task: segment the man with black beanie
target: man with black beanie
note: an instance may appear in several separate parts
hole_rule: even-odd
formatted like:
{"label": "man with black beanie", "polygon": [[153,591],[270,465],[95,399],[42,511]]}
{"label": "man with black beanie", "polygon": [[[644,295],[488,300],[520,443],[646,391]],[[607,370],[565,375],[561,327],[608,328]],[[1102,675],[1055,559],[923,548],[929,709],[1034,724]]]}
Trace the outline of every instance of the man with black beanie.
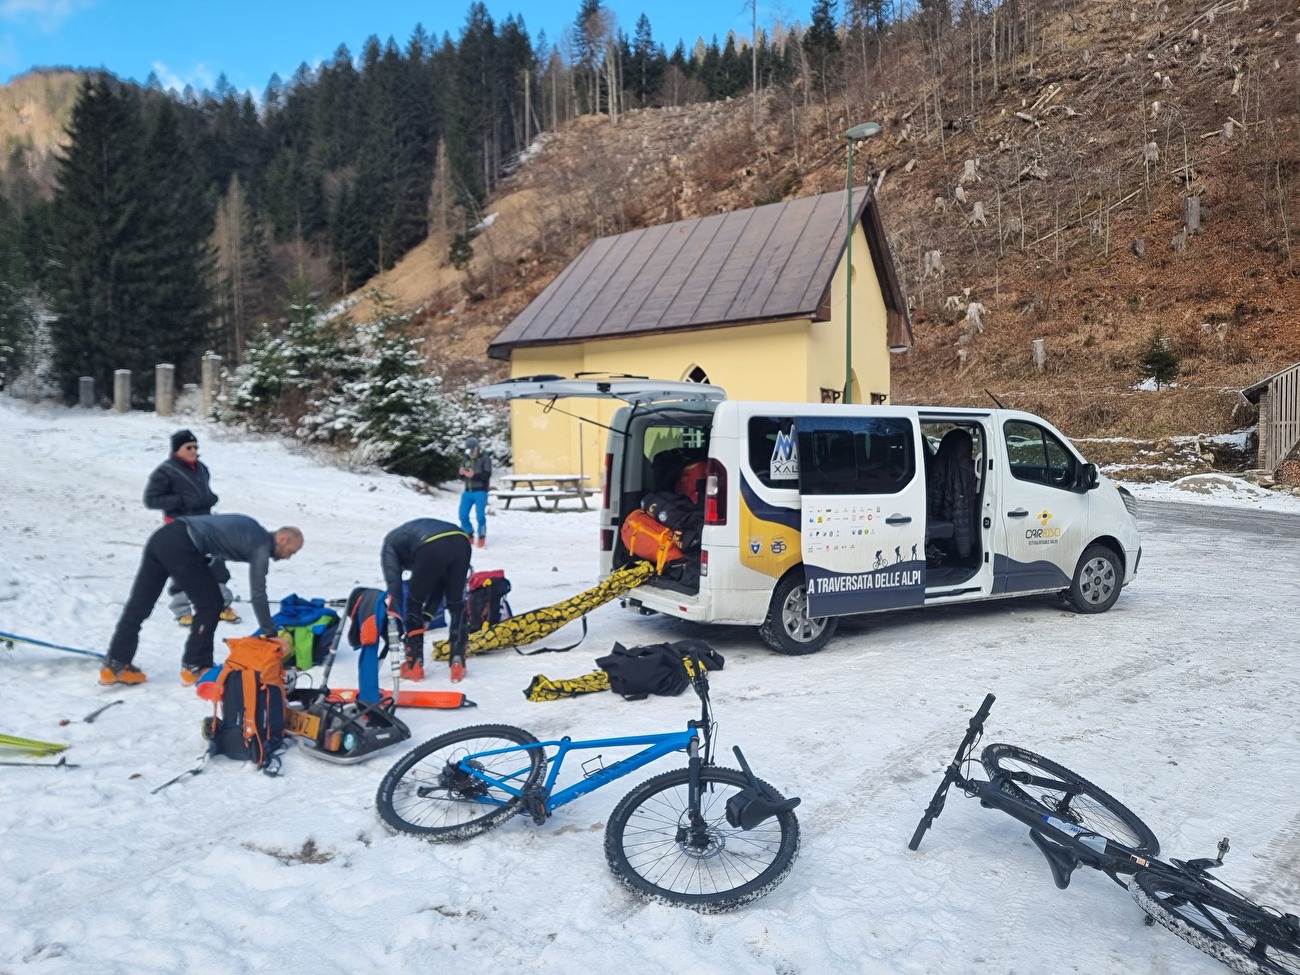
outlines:
{"label": "man with black beanie", "polygon": [[[146,509],[162,511],[164,523],[168,524],[181,517],[193,515],[209,515],[219,497],[211,490],[209,469],[200,459],[196,436],[188,429],[179,429],[170,438],[171,455],[151,473],[144,491],[143,502]],[[174,580],[168,591],[171,598],[169,607],[178,622],[187,626],[193,622],[194,609],[179,584]],[[218,619],[228,622],[239,622],[239,617],[231,607],[233,595],[226,585],[230,577],[223,563],[215,562],[211,567],[221,590],[224,604]]]}

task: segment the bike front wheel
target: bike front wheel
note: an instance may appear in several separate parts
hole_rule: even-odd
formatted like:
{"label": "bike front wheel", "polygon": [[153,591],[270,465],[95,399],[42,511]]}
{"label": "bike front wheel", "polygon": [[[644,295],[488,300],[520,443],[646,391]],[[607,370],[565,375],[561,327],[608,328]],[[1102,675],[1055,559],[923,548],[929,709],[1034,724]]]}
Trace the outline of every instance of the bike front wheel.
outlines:
{"label": "bike front wheel", "polygon": [[1064,766],[1017,746],[1001,743],[988,745],[981,754],[981,761],[991,779],[1001,774],[1004,792],[1038,805],[1048,813],[1144,855],[1155,856],[1159,854],[1159,842],[1151,829],[1134,813],[1108,793]]}
{"label": "bike front wheel", "polygon": [[[689,769],[678,769],[647,779],[622,799],[610,817],[604,838],[607,861],[622,884],[640,897],[685,906],[706,914],[733,910],[770,892],[786,877],[796,858],[800,841],[798,821],[792,811],[784,812],[748,831],[730,826],[725,815],[727,800],[749,786],[746,777],[735,769],[708,766],[700,769],[700,812],[706,823],[704,834],[694,837],[690,826]],[[776,790],[763,783],[775,796]]]}
{"label": "bike front wheel", "polygon": [[[507,725],[482,725],[463,728],[432,739],[408,753],[388,771],[377,790],[376,803],[381,820],[393,830],[437,841],[466,840],[495,826],[519,812],[523,797],[472,774],[479,772],[522,792],[540,782],[547,763],[542,747],[519,749],[512,746],[537,744],[537,739],[526,731]],[[501,749],[512,749],[498,754],[483,754]]]}
{"label": "bike front wheel", "polygon": [[1300,931],[1281,916],[1209,885],[1153,870],[1137,872],[1130,885],[1130,891],[1138,904],[1151,918],[1197,948],[1215,957],[1237,972],[1264,975],[1300,975]]}

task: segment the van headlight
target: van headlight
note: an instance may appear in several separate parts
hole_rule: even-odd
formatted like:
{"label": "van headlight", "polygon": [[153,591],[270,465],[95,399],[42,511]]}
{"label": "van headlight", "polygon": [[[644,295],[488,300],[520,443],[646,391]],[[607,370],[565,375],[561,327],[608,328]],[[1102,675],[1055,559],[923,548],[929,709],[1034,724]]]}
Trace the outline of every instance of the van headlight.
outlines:
{"label": "van headlight", "polygon": [[1121,485],[1117,485],[1117,489],[1129,514],[1136,520],[1137,516],[1137,504],[1135,496],[1128,490]]}

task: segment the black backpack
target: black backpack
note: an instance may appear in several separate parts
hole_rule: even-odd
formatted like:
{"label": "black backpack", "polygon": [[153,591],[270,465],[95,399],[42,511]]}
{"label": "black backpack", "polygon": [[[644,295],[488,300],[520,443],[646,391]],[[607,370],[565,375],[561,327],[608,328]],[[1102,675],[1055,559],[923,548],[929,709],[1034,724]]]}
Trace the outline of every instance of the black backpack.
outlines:
{"label": "black backpack", "polygon": [[690,551],[700,547],[704,517],[703,510],[686,495],[674,492],[650,492],[642,497],[641,508],[661,524],[678,533],[678,546],[684,551]]}
{"label": "black backpack", "polygon": [[725,658],[702,641],[685,640],[672,643],[662,643],[628,648],[616,642],[610,655],[596,659],[596,664],[608,675],[610,690],[629,700],[641,700],[652,694],[662,696],[679,696],[691,683],[691,674],[686,661],[695,655],[705,671],[722,669]]}
{"label": "black backpack", "polygon": [[502,569],[473,572],[468,579],[466,601],[466,616],[468,632],[473,633],[492,626],[511,616],[512,612],[505,597],[512,589]]}

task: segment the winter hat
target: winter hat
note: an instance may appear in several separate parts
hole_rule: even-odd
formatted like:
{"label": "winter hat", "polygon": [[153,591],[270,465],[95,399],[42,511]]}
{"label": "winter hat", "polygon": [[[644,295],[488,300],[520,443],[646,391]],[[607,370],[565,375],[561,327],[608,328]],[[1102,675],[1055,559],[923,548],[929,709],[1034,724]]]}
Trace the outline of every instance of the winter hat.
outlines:
{"label": "winter hat", "polygon": [[464,448],[467,450],[471,450],[479,446],[479,441],[476,437],[470,436],[465,438],[464,443]]}
{"label": "winter hat", "polygon": [[180,429],[173,433],[170,440],[171,452],[174,453],[183,445],[191,442],[197,442],[197,439],[189,429]]}

